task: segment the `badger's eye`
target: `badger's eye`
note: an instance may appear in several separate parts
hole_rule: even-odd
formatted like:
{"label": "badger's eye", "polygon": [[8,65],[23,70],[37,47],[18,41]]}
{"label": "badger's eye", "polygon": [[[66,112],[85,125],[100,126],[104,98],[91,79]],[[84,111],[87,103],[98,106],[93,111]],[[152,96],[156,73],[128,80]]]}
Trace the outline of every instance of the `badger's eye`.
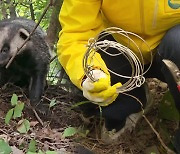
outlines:
{"label": "badger's eye", "polygon": [[9,49],[10,48],[6,46],[1,49],[1,53],[7,53]]}

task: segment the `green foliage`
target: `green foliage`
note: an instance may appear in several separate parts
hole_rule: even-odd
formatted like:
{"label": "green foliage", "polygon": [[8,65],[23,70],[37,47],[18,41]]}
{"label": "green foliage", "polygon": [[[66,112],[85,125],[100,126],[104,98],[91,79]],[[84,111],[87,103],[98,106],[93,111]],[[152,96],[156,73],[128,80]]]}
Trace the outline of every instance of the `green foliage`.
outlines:
{"label": "green foliage", "polygon": [[52,99],[49,106],[50,108],[56,105],[57,104],[56,99]]}
{"label": "green foliage", "polygon": [[22,121],[21,119],[18,123],[18,125],[17,130],[21,133],[27,133],[28,132],[30,128],[30,124],[28,120],[24,119]]}
{"label": "green foliage", "polygon": [[[8,19],[10,16],[10,14],[9,7],[14,4],[16,13],[18,17],[22,17],[26,18],[31,19],[31,15],[30,8],[31,1],[27,0],[14,0],[14,3],[10,3],[10,4],[3,2],[1,2],[0,9],[0,20],[4,18],[3,14],[2,13],[4,9],[5,11],[3,12],[6,12]],[[40,18],[42,14],[42,13],[49,2],[49,0],[42,0],[40,1],[32,0],[33,11],[35,18],[36,23]],[[49,25],[49,22],[52,11],[52,9],[49,9],[45,16],[40,24],[40,25],[44,30],[48,30],[47,29]]]}
{"label": "green foliage", "polygon": [[[34,11],[36,21],[38,21],[40,18],[42,14],[42,13],[47,5],[48,5],[49,1],[43,0],[42,1],[32,0]],[[40,24],[40,25],[44,30],[48,30],[47,29],[49,25],[49,21],[52,10],[50,9],[49,9],[45,16]]]}
{"label": "green foliage", "polygon": [[28,152],[34,152],[34,154],[37,150],[36,145],[37,144],[35,140],[33,139],[32,139],[29,144],[28,148]]}
{"label": "green foliage", "polygon": [[159,115],[161,119],[163,119],[175,121],[179,122],[179,114],[175,106],[175,104],[172,96],[169,91],[164,95],[164,96],[159,106]]}
{"label": "green foliage", "polygon": [[11,105],[14,106],[18,103],[18,96],[16,94],[12,94],[14,95],[11,97]]}
{"label": "green foliage", "polygon": [[12,152],[11,147],[7,144],[9,143],[7,143],[2,139],[0,139],[0,154],[10,154]]}
{"label": "green foliage", "polygon": [[14,107],[7,112],[5,119],[5,123],[8,124],[9,124],[10,120],[13,118],[14,119],[18,118],[22,116],[22,112],[24,108],[24,103],[19,101],[18,100],[18,96],[16,94],[13,94],[12,98],[11,96],[11,105],[14,106]]}
{"label": "green foliage", "polygon": [[166,121],[170,121],[173,122],[173,123],[178,125],[179,121],[179,114],[176,108],[175,103],[172,96],[170,92],[168,91],[164,96],[162,100],[159,105],[159,118],[161,119],[159,125],[160,127],[159,131],[160,133],[163,137],[166,142],[169,143],[173,144],[172,139],[172,137],[167,124]]}
{"label": "green foliage", "polygon": [[53,60],[50,64],[50,68],[47,79],[50,83],[52,85],[56,85],[58,82],[59,74],[61,70],[62,67],[61,66],[57,58]]}
{"label": "green foliage", "polygon": [[[22,117],[22,113],[24,108],[24,103],[20,101],[18,101],[18,96],[15,94],[13,94],[11,98],[11,105],[14,106],[14,107],[7,112],[5,119],[5,123],[8,124],[10,123],[10,121],[12,118],[15,119]],[[26,133],[28,132],[30,128],[30,124],[28,120],[24,119],[22,121],[21,119],[18,123],[17,130],[21,133]]]}
{"label": "green foliage", "polygon": [[37,152],[31,152],[29,151],[25,154],[59,154],[55,151],[49,151],[49,150],[45,152],[44,152],[40,150]]}
{"label": "green foliage", "polygon": [[9,124],[9,123],[12,118],[14,112],[14,108],[12,109],[10,109],[7,113],[5,119],[5,123],[8,124]]}
{"label": "green foliage", "polygon": [[46,154],[59,154],[57,152],[53,151],[46,151]]}
{"label": "green foliage", "polygon": [[24,108],[24,103],[20,102],[19,101],[17,105],[16,103],[16,107],[15,105],[14,110],[13,118],[15,119],[22,116],[22,112]]}
{"label": "green foliage", "polygon": [[22,112],[24,108],[24,103],[19,101],[18,100],[18,96],[16,94],[13,94],[12,98],[11,96],[11,105],[14,106],[14,107],[7,112],[5,119],[5,123],[8,124],[9,124],[10,120],[13,118],[14,119],[18,118],[22,116]]}
{"label": "green foliage", "polygon": [[69,127],[65,129],[63,133],[63,136],[61,136],[65,138],[66,137],[70,137],[75,135],[78,131],[75,127]]}
{"label": "green foliage", "polygon": [[62,136],[63,138],[70,137],[74,136],[74,135],[78,134],[79,136],[86,137],[89,132],[89,130],[85,129],[82,127],[77,128],[73,127],[69,127],[65,129]]}

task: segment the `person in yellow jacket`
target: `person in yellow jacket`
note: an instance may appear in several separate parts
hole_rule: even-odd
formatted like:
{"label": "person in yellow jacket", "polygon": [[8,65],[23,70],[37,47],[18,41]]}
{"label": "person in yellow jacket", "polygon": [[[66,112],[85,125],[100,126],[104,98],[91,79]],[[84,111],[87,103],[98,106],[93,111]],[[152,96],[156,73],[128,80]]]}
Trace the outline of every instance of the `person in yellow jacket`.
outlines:
{"label": "person in yellow jacket", "polygon": [[[58,59],[73,83],[80,89],[82,90],[85,97],[91,101],[102,106],[102,113],[105,120],[105,125],[108,130],[116,129],[118,132],[125,125],[127,117],[142,110],[140,104],[134,99],[122,94],[117,95],[116,88],[120,86],[127,81],[127,80],[114,76],[108,72],[107,67],[122,75],[130,75],[132,70],[127,60],[124,56],[110,57],[101,52],[95,54],[97,60],[93,60],[93,68],[92,73],[95,79],[97,79],[96,82],[92,82],[85,74],[83,67],[83,58],[87,48],[88,40],[94,37],[107,27],[118,27],[131,32],[135,33],[144,39],[147,43],[149,47],[141,41],[135,37],[133,39],[141,50],[146,64],[147,64],[151,61],[150,52],[154,55],[152,67],[146,75],[148,77],[157,77],[157,78],[167,82],[171,92],[176,102],[176,106],[180,109],[180,103],[179,105],[180,95],[175,87],[175,83],[170,73],[167,69],[162,61],[164,58],[173,60],[180,68],[180,47],[178,46],[180,42],[180,27],[174,28],[163,42],[159,45],[166,32],[173,27],[180,24],[180,0],[135,0],[131,1],[125,0],[64,0],[60,13],[59,18],[62,29],[59,35],[59,40],[57,45],[58,51]],[[147,100],[146,99],[144,87],[143,86],[134,89],[128,93],[136,97],[145,105]],[[116,41],[122,43],[128,44],[128,39],[117,38],[110,35],[104,38],[104,39]],[[117,52],[113,49],[109,49],[108,52],[113,53]],[[138,54],[136,48],[132,47],[133,51]],[[170,47],[174,47],[171,51]]]}

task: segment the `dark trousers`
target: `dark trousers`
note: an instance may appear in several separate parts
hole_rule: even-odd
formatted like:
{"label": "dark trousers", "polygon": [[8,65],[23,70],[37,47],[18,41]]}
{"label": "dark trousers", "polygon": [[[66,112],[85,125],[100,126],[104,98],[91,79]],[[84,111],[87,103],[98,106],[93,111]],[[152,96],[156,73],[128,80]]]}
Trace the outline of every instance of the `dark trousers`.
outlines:
{"label": "dark trousers", "polygon": [[[176,106],[180,111],[180,94],[176,86],[177,86],[170,72],[162,61],[162,59],[168,59],[173,61],[180,69],[180,26],[176,26],[167,32],[165,36],[162,40],[160,44],[157,48],[157,51],[153,59],[153,63],[152,66],[148,72],[145,76],[147,78],[157,78],[167,83],[171,93],[172,93]],[[106,129],[111,130],[115,128],[117,130],[121,129],[124,125],[127,117],[131,114],[134,113],[141,111],[141,106],[139,102],[138,102],[133,98],[123,94],[119,94],[118,98],[111,104],[110,105],[106,107],[102,107],[102,114],[105,119]],[[127,59],[122,55],[117,56],[115,57],[111,57],[104,53],[100,51],[99,51],[108,68],[120,74],[125,75],[131,76],[131,67]],[[132,90],[133,91],[127,92],[127,93],[132,95],[136,97],[145,105],[147,100],[146,99],[145,90],[143,86],[140,87]],[[128,80],[127,79],[121,78],[111,74],[111,80],[112,84],[114,84],[118,82],[124,83]],[[110,35],[103,38],[103,39],[115,41],[113,37]],[[116,49],[111,48],[111,50],[109,47],[108,52],[113,53],[117,53]]]}

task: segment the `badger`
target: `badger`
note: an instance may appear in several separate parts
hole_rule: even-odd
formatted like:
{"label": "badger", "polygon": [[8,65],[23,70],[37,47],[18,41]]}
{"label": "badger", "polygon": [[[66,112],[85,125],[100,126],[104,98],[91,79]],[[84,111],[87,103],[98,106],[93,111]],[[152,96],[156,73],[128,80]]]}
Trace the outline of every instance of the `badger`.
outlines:
{"label": "badger", "polygon": [[29,96],[31,106],[43,112],[43,108],[39,103],[43,94],[46,81],[47,72],[48,72],[51,55],[51,52],[47,42],[45,41],[46,33],[38,26],[37,28],[27,42],[22,48],[20,52],[16,55],[14,59],[7,69],[6,66],[12,57],[22,45],[29,36],[32,31],[37,24],[33,21],[28,19],[20,18],[13,19],[6,19],[0,21],[0,87],[9,82],[22,87],[24,86],[28,86],[28,98]]}

